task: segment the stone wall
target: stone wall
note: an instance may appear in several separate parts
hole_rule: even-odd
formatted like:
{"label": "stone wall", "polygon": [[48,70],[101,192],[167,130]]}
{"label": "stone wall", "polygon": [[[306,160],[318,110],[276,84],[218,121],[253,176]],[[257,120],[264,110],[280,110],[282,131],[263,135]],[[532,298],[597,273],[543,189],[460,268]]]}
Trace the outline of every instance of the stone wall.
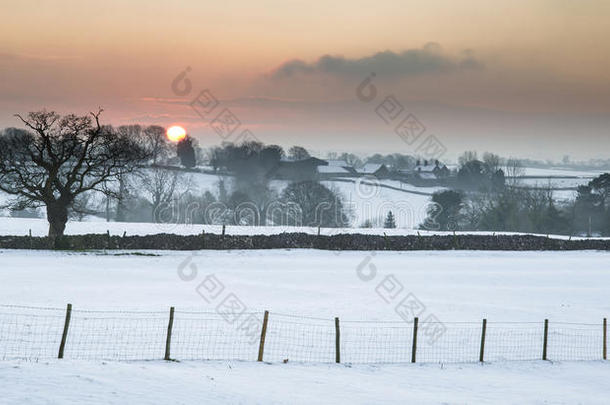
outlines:
{"label": "stone wall", "polygon": [[[55,248],[69,250],[112,249],[164,250],[239,249],[275,249],[298,248],[330,250],[503,250],[517,251],[538,250],[610,250],[610,240],[593,239],[579,240],[566,240],[527,235],[475,235],[419,236],[415,235],[403,236],[384,236],[353,234],[341,234],[329,236],[320,236],[301,233],[286,233],[275,235],[227,235],[205,234],[189,236],[182,236],[171,234],[162,234],[146,236],[110,236],[106,234],[72,235],[63,237],[56,242]],[[12,236],[2,236],[0,240],[0,249],[48,249],[53,247],[47,237]]]}

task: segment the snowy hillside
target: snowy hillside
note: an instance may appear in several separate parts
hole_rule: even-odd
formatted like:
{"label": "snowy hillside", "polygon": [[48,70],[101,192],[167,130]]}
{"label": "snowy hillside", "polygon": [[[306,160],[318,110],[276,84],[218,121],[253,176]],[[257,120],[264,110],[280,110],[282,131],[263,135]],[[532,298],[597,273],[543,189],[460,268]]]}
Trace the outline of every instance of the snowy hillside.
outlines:
{"label": "snowy hillside", "polygon": [[[390,209],[394,212],[398,228],[415,229],[424,221],[430,200],[430,194],[441,189],[437,187],[418,187],[391,180],[385,180],[377,182],[371,185],[356,183],[356,179],[341,179],[337,181],[327,181],[321,182],[326,186],[339,192],[350,213],[351,227],[359,227],[368,219],[375,225],[381,226],[385,217]],[[190,173],[185,175],[184,183],[189,184],[192,192],[199,195],[209,190],[213,195],[218,196],[218,184],[220,180],[229,183],[225,186],[229,188],[232,177],[198,173]],[[271,186],[279,195],[290,182],[279,180],[271,181]],[[7,200],[8,196],[0,194],[0,204]],[[45,216],[45,208],[39,208],[40,215]],[[101,221],[101,218],[87,217],[91,221]],[[102,197],[98,196],[97,200],[102,201]],[[9,213],[0,211],[0,215]]]}
{"label": "snowy hillside", "polygon": [[539,168],[525,167],[523,175],[528,176],[571,176],[583,178],[591,177],[595,177],[605,172],[604,171],[598,170],[580,170],[557,168]]}

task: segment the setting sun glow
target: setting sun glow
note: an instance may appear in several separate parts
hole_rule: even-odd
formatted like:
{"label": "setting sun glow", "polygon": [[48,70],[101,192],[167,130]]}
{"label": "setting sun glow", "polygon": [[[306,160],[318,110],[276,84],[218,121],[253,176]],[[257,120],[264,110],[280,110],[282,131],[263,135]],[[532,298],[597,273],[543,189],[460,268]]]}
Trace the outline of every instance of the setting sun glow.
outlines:
{"label": "setting sun glow", "polygon": [[172,126],[167,129],[166,135],[167,134],[168,139],[173,142],[179,142],[185,138],[186,136],[186,131],[183,127],[179,126]]}

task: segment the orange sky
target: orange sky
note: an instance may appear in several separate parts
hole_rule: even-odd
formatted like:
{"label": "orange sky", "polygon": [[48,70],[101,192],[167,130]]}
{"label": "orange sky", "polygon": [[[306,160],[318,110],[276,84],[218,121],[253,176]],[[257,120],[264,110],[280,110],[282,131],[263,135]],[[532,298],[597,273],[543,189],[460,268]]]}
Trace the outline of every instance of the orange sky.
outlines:
{"label": "orange sky", "polygon": [[[103,105],[106,119],[112,123],[181,123],[208,145],[221,140],[187,105],[200,90],[207,88],[261,140],[288,145],[298,142],[316,150],[369,151],[372,137],[380,151],[408,150],[371,110],[357,101],[353,91],[371,68],[379,69],[376,82],[382,96],[393,94],[442,140],[454,156],[464,149],[494,149],[506,155],[519,153],[535,157],[555,157],[564,154],[598,156],[610,147],[610,2],[601,0],[551,0],[496,2],[485,0],[457,1],[350,1],[316,2],[288,1],[231,2],[183,1],[40,1],[26,0],[2,5],[3,22],[0,27],[0,126],[18,125],[11,115],[43,107],[82,113]],[[404,70],[387,68],[385,59],[371,56],[388,49],[396,56],[407,50],[434,59],[411,70],[413,59],[404,59]],[[171,81],[189,65],[193,92],[181,97],[171,92]],[[301,60],[306,69],[277,78],[280,65],[295,59]],[[324,55],[337,56],[330,67],[317,61]],[[476,68],[461,68],[466,55],[476,63]],[[430,42],[440,46],[424,48]]]}

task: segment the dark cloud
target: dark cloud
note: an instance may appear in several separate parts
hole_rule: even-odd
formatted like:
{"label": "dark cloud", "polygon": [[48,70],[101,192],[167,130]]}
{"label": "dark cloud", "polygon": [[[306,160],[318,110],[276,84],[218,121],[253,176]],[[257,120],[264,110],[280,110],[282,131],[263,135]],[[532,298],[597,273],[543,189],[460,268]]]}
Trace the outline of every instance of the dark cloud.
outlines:
{"label": "dark cloud", "polygon": [[469,50],[463,51],[459,57],[455,58],[443,53],[439,44],[429,43],[420,49],[411,49],[396,53],[388,50],[361,58],[351,59],[339,56],[324,55],[314,62],[310,63],[297,59],[285,62],[273,71],[269,76],[273,79],[279,79],[291,77],[300,74],[307,74],[318,73],[338,75],[367,75],[373,72],[386,76],[405,76],[429,73],[441,73],[464,69],[479,69],[483,67],[482,63],[475,58],[473,51]]}

